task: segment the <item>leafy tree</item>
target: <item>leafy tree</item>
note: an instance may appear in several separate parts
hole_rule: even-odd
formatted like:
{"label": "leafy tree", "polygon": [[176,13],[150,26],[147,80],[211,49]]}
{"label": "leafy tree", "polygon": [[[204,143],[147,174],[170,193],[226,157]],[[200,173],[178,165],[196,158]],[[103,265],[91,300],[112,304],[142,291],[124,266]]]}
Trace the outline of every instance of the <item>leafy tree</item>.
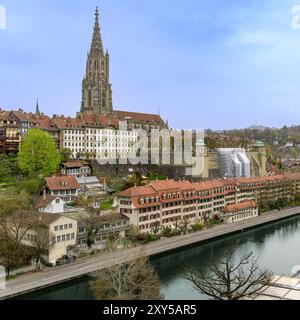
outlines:
{"label": "leafy tree", "polygon": [[61,153],[60,152],[61,158],[61,162],[63,163],[67,162],[71,159],[72,153],[73,152],[69,149],[63,149]]}
{"label": "leafy tree", "polygon": [[60,163],[61,158],[56,146],[54,139],[47,133],[39,129],[30,129],[28,133],[24,138],[21,144],[19,155],[19,164],[20,168],[25,174],[34,175],[42,175],[46,176],[54,173],[57,169]]}
{"label": "leafy tree", "polygon": [[159,279],[154,269],[150,264],[148,258],[141,256],[123,264],[118,264],[109,268],[99,271],[96,275],[94,280],[90,282],[90,289],[94,297],[98,300],[162,300],[161,288]]}
{"label": "leafy tree", "polygon": [[7,155],[9,156],[2,154],[4,155],[0,155],[0,175],[1,179],[4,179],[8,177],[15,176],[19,174],[19,168],[17,160],[17,157],[14,155]]}
{"label": "leafy tree", "polygon": [[33,196],[38,195],[42,187],[43,183],[43,179],[40,179],[37,177],[33,178],[31,178],[23,179],[19,185],[17,189],[21,191],[23,190],[28,193],[28,194]]}
{"label": "leafy tree", "polygon": [[196,290],[213,298],[220,300],[238,300],[244,297],[253,295],[261,290],[266,285],[270,284],[273,274],[266,269],[260,269],[257,258],[254,258],[252,252],[240,258],[238,262],[234,262],[234,250],[229,250],[222,259],[213,259],[211,262],[212,267],[209,269],[204,269],[196,270],[190,267],[186,268],[184,278],[191,282],[193,286]]}
{"label": "leafy tree", "polygon": [[293,159],[296,160],[297,160],[298,156],[298,150],[295,148],[291,148],[290,152]]}

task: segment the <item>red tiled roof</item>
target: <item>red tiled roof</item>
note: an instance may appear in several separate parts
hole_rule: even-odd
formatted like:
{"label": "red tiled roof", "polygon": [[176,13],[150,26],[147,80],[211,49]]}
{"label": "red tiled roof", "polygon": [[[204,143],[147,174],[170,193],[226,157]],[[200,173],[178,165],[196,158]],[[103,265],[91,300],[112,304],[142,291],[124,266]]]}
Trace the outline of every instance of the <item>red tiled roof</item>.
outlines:
{"label": "red tiled roof", "polygon": [[234,212],[244,209],[256,208],[257,207],[257,203],[255,201],[251,200],[247,200],[236,204],[228,205],[222,209],[222,211],[227,213]]}
{"label": "red tiled roof", "polygon": [[52,195],[47,194],[42,196],[38,199],[38,200],[36,204],[35,208],[43,208],[45,207],[57,198],[56,196],[52,196]]}
{"label": "red tiled roof", "polygon": [[78,129],[82,128],[83,124],[80,118],[74,118],[68,117],[69,118],[64,117],[53,117],[52,122],[60,129]]}
{"label": "red tiled roof", "polygon": [[153,181],[149,184],[157,191],[164,191],[189,190],[193,190],[194,188],[192,183],[188,181],[176,181],[172,179],[170,180]]}
{"label": "red tiled roof", "polygon": [[11,119],[11,112],[8,111],[0,110],[0,120],[4,120],[6,121]]}
{"label": "red tiled roof", "polygon": [[85,161],[81,160],[71,160],[73,161],[69,161],[63,164],[64,167],[69,168],[78,168],[86,166],[89,166],[89,163]]}
{"label": "red tiled roof", "polygon": [[164,123],[160,116],[159,115],[142,113],[133,112],[123,111],[114,111],[114,112],[117,116],[118,117],[122,119],[128,118],[132,118],[133,121],[140,122],[155,123],[159,124],[163,124]]}
{"label": "red tiled roof", "polygon": [[133,187],[125,190],[119,193],[119,196],[124,197],[131,197],[147,195],[156,195],[156,191],[150,186],[141,186],[139,187]]}
{"label": "red tiled roof", "polygon": [[13,112],[15,115],[19,120],[19,121],[24,122],[29,122],[29,119],[26,113],[22,111],[13,111]]}
{"label": "red tiled roof", "polygon": [[62,176],[60,177],[51,177],[45,178],[49,190],[69,190],[80,189],[80,186],[75,177],[71,176]]}

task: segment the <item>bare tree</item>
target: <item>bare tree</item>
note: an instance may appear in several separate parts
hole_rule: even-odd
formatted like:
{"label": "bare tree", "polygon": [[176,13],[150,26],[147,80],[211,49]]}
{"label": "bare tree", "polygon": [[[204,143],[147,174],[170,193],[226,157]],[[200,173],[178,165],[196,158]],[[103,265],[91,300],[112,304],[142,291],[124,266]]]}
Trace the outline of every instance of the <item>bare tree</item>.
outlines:
{"label": "bare tree", "polygon": [[27,232],[35,225],[39,222],[38,216],[33,216],[29,209],[30,207],[29,198],[27,194],[23,192],[19,194],[15,194],[9,195],[5,197],[0,198],[0,235],[2,240],[6,241],[13,242],[16,250],[20,248],[22,240],[23,240]]}
{"label": "bare tree", "polygon": [[186,268],[184,277],[192,283],[194,288],[202,293],[219,300],[238,300],[244,297],[252,295],[258,292],[266,285],[270,284],[273,274],[266,269],[260,269],[258,263],[258,259],[254,257],[252,252],[240,258],[240,259],[236,264],[233,260],[234,250],[229,250],[222,259],[212,259],[211,264],[211,268],[202,270],[196,270],[190,267]]}
{"label": "bare tree", "polygon": [[50,242],[51,236],[46,228],[38,227],[34,227],[35,233],[35,237],[33,242],[34,246],[32,249],[33,256],[35,260],[36,266],[36,271],[40,271],[41,260],[42,256],[49,250],[52,244]]}
{"label": "bare tree", "polygon": [[147,257],[140,256],[127,263],[121,264],[117,264],[114,266],[99,271],[95,276],[95,280],[92,280],[90,284],[90,289],[94,297],[98,300],[159,300],[163,299],[161,292],[160,281],[154,269],[149,262]]}

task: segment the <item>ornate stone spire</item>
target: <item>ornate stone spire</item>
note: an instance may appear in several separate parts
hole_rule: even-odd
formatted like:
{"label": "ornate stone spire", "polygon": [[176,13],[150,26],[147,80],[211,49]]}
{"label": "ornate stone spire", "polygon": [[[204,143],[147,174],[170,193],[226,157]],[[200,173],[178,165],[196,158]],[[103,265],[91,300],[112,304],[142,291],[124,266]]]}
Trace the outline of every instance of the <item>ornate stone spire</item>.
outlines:
{"label": "ornate stone spire", "polygon": [[109,76],[109,56],[108,52],[104,53],[100,29],[98,8],[96,8],[95,15],[95,21],[92,42],[90,52],[88,53],[86,67],[86,74],[82,84],[82,97],[81,112],[93,112],[102,114],[113,113],[112,100],[112,91]]}

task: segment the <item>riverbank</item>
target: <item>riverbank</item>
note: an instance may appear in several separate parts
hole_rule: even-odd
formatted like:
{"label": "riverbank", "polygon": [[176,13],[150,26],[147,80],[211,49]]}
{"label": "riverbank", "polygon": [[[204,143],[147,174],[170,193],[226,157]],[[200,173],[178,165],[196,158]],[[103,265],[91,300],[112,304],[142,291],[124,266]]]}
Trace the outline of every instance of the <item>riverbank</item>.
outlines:
{"label": "riverbank", "polygon": [[[70,265],[59,267],[39,273],[22,276],[16,279],[11,280],[7,282],[7,289],[0,292],[0,298],[4,299],[27,293],[35,290],[44,288],[78,278],[95,271],[112,265],[116,263],[128,261],[132,256],[136,255],[139,248],[135,248],[107,254],[97,257],[92,258],[86,261]],[[214,239],[220,237],[235,233],[261,225],[269,223],[297,215],[300,213],[300,207],[275,212],[245,221],[229,225],[221,225],[214,228],[187,235],[162,240],[148,244],[142,247],[145,254],[149,256],[153,256],[194,244]]]}

